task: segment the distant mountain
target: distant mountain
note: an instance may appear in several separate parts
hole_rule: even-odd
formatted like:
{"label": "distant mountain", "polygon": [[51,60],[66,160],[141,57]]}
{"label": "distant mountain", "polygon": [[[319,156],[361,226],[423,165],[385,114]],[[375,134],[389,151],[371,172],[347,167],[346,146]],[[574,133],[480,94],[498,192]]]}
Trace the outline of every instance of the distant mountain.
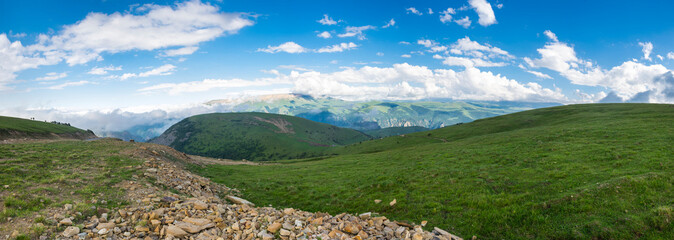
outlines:
{"label": "distant mountain", "polygon": [[256,161],[310,157],[321,155],[332,146],[344,145],[369,140],[370,137],[358,131],[316,122],[293,116],[263,113],[213,113],[194,116],[185,119],[172,126],[161,135],[149,142],[170,146],[185,153],[210,157],[232,159],[244,159]]}
{"label": "distant mountain", "polygon": [[87,139],[96,137],[93,132],[73,127],[68,123],[50,122],[45,122],[19,118],[0,116],[0,140],[32,139]]}
{"label": "distant mountain", "polygon": [[532,109],[562,105],[558,103],[495,102],[469,102],[445,100],[391,101],[348,101],[331,98],[315,98],[307,95],[292,94],[264,95],[243,102],[235,103],[230,100],[216,100],[205,103],[211,106],[232,104],[231,112],[258,112],[273,113],[296,116],[341,127],[351,128],[364,131],[392,127],[406,127],[417,126],[434,129],[459,123],[469,122],[479,119]]}
{"label": "distant mountain", "polygon": [[292,94],[276,94],[233,99],[215,100],[174,112],[160,114],[164,119],[159,120],[141,114],[137,118],[146,120],[133,119],[134,122],[148,122],[125,129],[114,131],[98,130],[97,133],[102,136],[121,138],[125,140],[133,139],[139,141],[146,141],[159,135],[172,125],[189,116],[206,113],[221,112],[261,112],[297,116],[314,121],[362,131],[366,131],[392,127],[406,127],[417,126],[432,129],[473,121],[477,119],[502,115],[532,109],[562,105],[558,103],[499,102],[457,101],[442,99],[407,101],[348,101],[332,98],[313,97],[308,95]]}
{"label": "distant mountain", "polygon": [[366,134],[374,138],[382,138],[392,136],[402,135],[412,133],[430,130],[429,128],[422,127],[416,126],[412,126],[414,127],[393,127],[378,129],[363,131]]}

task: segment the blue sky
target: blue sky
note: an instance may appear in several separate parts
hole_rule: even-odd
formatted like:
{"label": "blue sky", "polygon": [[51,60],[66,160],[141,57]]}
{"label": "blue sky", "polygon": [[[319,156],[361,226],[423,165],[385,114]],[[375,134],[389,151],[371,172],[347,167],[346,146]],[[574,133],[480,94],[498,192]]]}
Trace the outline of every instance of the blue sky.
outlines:
{"label": "blue sky", "polygon": [[150,2],[118,1],[0,1],[0,114],[21,115],[22,110],[47,109],[72,112],[121,110],[135,112],[175,108],[217,99],[290,92],[354,100],[377,99],[404,100],[443,98],[460,100],[521,101],[575,103],[607,101],[674,102],[674,24],[670,16],[674,1],[533,1],[481,0],[425,1],[159,1]]}

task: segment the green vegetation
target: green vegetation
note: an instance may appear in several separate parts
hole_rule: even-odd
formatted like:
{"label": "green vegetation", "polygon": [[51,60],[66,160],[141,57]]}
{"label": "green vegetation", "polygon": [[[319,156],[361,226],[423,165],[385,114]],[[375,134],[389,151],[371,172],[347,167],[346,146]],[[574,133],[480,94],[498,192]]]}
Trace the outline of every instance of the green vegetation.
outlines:
{"label": "green vegetation", "polygon": [[11,136],[17,133],[25,136],[40,137],[49,136],[49,134],[61,134],[71,136],[78,134],[84,136],[93,136],[93,133],[64,124],[54,123],[50,123],[19,118],[0,116],[0,139],[8,139],[13,137]]}
{"label": "green vegetation", "polygon": [[191,154],[218,158],[237,159],[244,159],[256,161],[297,158],[303,158],[322,155],[333,147],[368,140],[369,136],[355,130],[341,128],[296,117],[283,115],[260,113],[215,113],[195,116],[185,119],[174,125],[159,137],[149,142],[168,145],[180,151]]}
{"label": "green vegetation", "polygon": [[[50,207],[62,208],[65,203],[73,203],[76,210],[84,214],[78,218],[85,218],[97,212],[91,206],[111,208],[128,204],[123,199],[124,190],[113,186],[124,180],[130,180],[134,174],[139,174],[134,166],[140,166],[140,160],[130,158],[130,154],[123,153],[133,145],[125,142],[109,140],[87,142],[79,141],[66,141],[43,143],[0,144],[0,186],[2,190],[0,194],[0,222],[6,221],[8,217],[20,217]],[[45,221],[45,218],[35,218],[36,222]]]}
{"label": "green vegetation", "polygon": [[373,130],[364,131],[366,134],[374,138],[381,138],[406,134],[430,130],[430,129],[424,127],[414,126],[412,127],[392,127]]}
{"label": "green vegetation", "polygon": [[[338,156],[278,162],[281,164],[259,166],[231,165],[191,166],[192,170],[213,180],[241,190],[247,199],[261,205],[272,204],[276,207],[294,207],[309,211],[322,211],[334,214],[344,211],[359,213],[372,211],[394,219],[416,222],[429,221],[429,227],[437,226],[466,238],[476,235],[480,239],[674,239],[674,173],[674,105],[638,104],[593,104],[565,106],[527,111],[429,131],[365,142],[335,149]],[[387,202],[397,199],[397,204],[390,207]],[[376,198],[384,201],[379,204],[373,203]]]}

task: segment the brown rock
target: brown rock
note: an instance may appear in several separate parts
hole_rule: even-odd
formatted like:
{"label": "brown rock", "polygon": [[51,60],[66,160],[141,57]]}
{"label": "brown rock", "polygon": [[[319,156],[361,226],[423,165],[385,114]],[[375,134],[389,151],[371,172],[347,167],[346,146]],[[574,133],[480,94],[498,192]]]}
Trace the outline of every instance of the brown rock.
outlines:
{"label": "brown rock", "polygon": [[76,235],[80,233],[80,229],[78,227],[70,226],[66,228],[62,234],[65,237],[69,238]]}
{"label": "brown rock", "polygon": [[211,221],[207,219],[201,218],[193,218],[187,217],[183,219],[183,221],[189,223],[199,226],[203,226],[209,223],[211,223]]}
{"label": "brown rock", "polygon": [[267,231],[274,233],[276,233],[282,226],[282,224],[277,222],[276,222],[272,224],[267,228]]}
{"label": "brown rock", "polygon": [[351,223],[347,223],[342,230],[348,233],[353,234],[358,234],[360,230],[357,226],[357,225]]}
{"label": "brown rock", "polygon": [[247,200],[234,196],[229,195],[228,197],[227,195],[227,200],[228,200],[236,204],[240,205],[244,205],[255,206],[254,204]]}
{"label": "brown rock", "polygon": [[72,222],[70,218],[66,218],[62,219],[59,223],[61,225],[69,226],[72,225]]}
{"label": "brown rock", "polygon": [[167,235],[171,235],[179,238],[182,237],[187,236],[185,235],[189,234],[182,229],[176,226],[172,225],[171,225],[166,228],[166,233]]}
{"label": "brown rock", "polygon": [[395,200],[394,198],[389,204],[390,206],[394,206],[397,202],[396,198]]}
{"label": "brown rock", "polygon": [[378,204],[382,202],[383,201],[379,199],[375,199],[374,202],[374,203]]}
{"label": "brown rock", "polygon": [[111,222],[107,222],[109,223],[99,223],[97,227],[96,228],[100,230],[101,229],[106,229],[110,230],[114,229],[115,225],[115,223]]}
{"label": "brown rock", "polygon": [[193,202],[193,205],[194,209],[201,210],[203,210],[208,209],[208,205],[202,201],[196,200],[198,201]]}

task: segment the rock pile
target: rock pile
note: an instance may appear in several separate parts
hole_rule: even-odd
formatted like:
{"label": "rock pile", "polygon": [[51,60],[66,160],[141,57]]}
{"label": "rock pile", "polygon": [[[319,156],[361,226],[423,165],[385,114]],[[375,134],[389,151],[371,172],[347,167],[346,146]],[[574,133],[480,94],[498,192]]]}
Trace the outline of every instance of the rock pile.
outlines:
{"label": "rock pile", "polygon": [[244,199],[231,195],[226,198],[236,204],[230,204],[217,196],[236,193],[232,189],[216,184],[205,178],[191,174],[174,163],[162,158],[156,151],[144,149],[153,155],[144,165],[144,176],[156,179],[156,183],[178,190],[185,195],[169,194],[164,195],[150,194],[134,205],[118,210],[99,209],[98,214],[89,218],[78,224],[73,222],[73,217],[56,216],[59,226],[64,227],[58,238],[63,239],[179,239],[230,239],[239,240],[262,239],[405,239],[419,240],[423,239],[456,240],[460,238],[438,228],[431,232],[423,230],[422,226],[398,222],[370,213],[364,213],[357,216],[345,213],[334,216],[324,213],[314,213],[288,208],[280,210],[269,207],[256,207]]}

